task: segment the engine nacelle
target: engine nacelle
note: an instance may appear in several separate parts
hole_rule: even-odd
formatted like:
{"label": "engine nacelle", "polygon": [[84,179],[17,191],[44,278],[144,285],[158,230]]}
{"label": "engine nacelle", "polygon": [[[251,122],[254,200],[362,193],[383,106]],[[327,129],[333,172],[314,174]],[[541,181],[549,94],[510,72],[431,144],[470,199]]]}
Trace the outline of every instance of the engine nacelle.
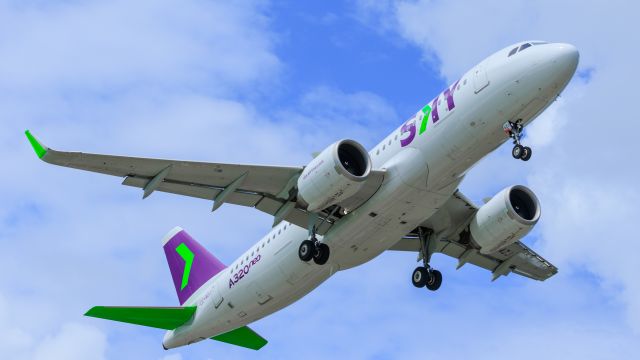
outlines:
{"label": "engine nacelle", "polygon": [[541,212],[539,201],[533,192],[525,186],[517,185],[506,188],[500,192],[478,210],[470,224],[471,237],[480,248],[480,253],[489,254],[500,250],[516,242],[525,236],[539,220]]}
{"label": "engine nacelle", "polygon": [[371,172],[371,160],[367,152],[362,145],[352,140],[341,140],[326,148],[305,167],[297,182],[298,192],[298,200],[308,211],[317,211],[345,200],[359,191]]}

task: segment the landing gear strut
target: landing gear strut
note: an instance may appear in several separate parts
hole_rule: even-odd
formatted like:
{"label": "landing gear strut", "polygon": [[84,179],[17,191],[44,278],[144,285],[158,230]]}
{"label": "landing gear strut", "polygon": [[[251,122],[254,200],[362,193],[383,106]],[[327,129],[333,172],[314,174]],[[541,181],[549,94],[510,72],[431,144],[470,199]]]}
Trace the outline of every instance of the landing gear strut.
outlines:
{"label": "landing gear strut", "polygon": [[507,121],[503,126],[504,131],[509,137],[513,139],[514,146],[512,150],[512,156],[516,159],[520,159],[524,161],[528,161],[531,157],[532,151],[530,147],[524,146],[519,142],[522,136],[523,125],[521,123],[521,118],[515,122]]}
{"label": "landing gear strut", "polygon": [[318,241],[315,235],[315,226],[312,232],[311,238],[302,242],[298,250],[298,255],[301,261],[307,262],[313,259],[314,262],[319,265],[324,265],[328,261],[330,254],[330,250],[328,245]]}
{"label": "landing gear strut", "polygon": [[432,268],[429,263],[432,252],[430,246],[432,236],[432,232],[419,227],[418,232],[420,243],[420,256],[423,262],[423,266],[420,266],[415,269],[412,274],[412,281],[413,285],[419,288],[424,287],[432,291],[434,291],[440,288],[442,281],[442,275],[439,271]]}

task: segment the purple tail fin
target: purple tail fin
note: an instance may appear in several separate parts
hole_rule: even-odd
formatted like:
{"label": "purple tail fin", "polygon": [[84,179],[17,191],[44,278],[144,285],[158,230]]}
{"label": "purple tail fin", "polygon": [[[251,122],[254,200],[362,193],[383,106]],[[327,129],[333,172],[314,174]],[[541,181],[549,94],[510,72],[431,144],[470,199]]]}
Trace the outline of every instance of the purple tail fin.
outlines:
{"label": "purple tail fin", "polygon": [[169,232],[163,239],[163,247],[171,273],[176,290],[179,299],[180,305],[184,304],[189,298],[195,292],[210,279],[227,267],[210,253],[181,228],[177,227]]}

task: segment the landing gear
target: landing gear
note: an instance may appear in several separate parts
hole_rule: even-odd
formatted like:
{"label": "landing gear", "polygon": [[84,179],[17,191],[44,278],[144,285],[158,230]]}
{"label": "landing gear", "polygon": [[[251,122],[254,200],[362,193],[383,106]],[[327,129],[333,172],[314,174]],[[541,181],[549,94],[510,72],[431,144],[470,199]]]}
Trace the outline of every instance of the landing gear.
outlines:
{"label": "landing gear", "polygon": [[418,288],[425,287],[429,290],[434,291],[439,289],[442,283],[442,275],[440,271],[433,269],[429,267],[425,267],[419,266],[413,271],[412,278],[412,282],[414,286]]}
{"label": "landing gear", "polygon": [[299,247],[298,252],[299,259],[303,261],[307,262],[313,259],[314,263],[320,265],[324,265],[328,261],[330,254],[330,249],[328,245],[320,242],[316,239],[315,234],[315,227],[312,233],[311,239],[302,241]]}
{"label": "landing gear", "polygon": [[424,287],[427,283],[430,277],[427,268],[423,267],[418,267],[413,271],[412,278],[412,282],[414,286],[419,288]]}
{"label": "landing gear", "polygon": [[514,146],[512,150],[512,156],[516,159],[527,161],[531,158],[532,152],[531,148],[526,146],[521,145],[520,140],[522,136],[523,125],[521,123],[521,118],[515,122],[507,121],[503,126],[504,131],[509,137],[513,139]]}
{"label": "landing gear", "polygon": [[309,240],[304,240],[301,244],[298,250],[298,254],[301,261],[307,262],[313,258],[315,250],[315,245],[313,241]]}
{"label": "landing gear", "polygon": [[316,243],[315,251],[313,257],[314,262],[319,265],[324,265],[328,260],[330,255],[330,251],[329,246],[323,243]]}
{"label": "landing gear", "polygon": [[433,252],[431,241],[432,234],[430,230],[425,231],[423,228],[418,228],[418,232],[420,243],[420,256],[422,259],[424,266],[420,266],[415,269],[412,274],[412,282],[414,286],[419,288],[424,287],[432,291],[439,289],[442,283],[442,275],[439,271],[434,269],[429,265],[430,257]]}
{"label": "landing gear", "polygon": [[442,275],[440,271],[436,270],[431,270],[430,275],[430,277],[426,284],[426,288],[429,290],[434,291],[439,289],[442,283]]}

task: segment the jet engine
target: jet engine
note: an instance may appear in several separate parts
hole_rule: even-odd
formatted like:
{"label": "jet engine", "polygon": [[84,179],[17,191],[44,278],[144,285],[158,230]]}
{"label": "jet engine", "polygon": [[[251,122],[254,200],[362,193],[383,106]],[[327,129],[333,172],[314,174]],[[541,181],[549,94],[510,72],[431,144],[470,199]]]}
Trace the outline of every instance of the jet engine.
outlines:
{"label": "jet engine", "polygon": [[371,172],[371,160],[367,152],[362,145],[352,140],[341,140],[326,148],[305,167],[297,182],[298,192],[298,200],[308,211],[318,211],[347,199],[359,191]]}
{"label": "jet engine", "polygon": [[479,247],[482,254],[489,254],[500,250],[516,242],[525,236],[539,220],[541,212],[539,201],[533,192],[525,186],[515,185],[501,191],[477,211],[470,224],[470,230],[472,238]]}

